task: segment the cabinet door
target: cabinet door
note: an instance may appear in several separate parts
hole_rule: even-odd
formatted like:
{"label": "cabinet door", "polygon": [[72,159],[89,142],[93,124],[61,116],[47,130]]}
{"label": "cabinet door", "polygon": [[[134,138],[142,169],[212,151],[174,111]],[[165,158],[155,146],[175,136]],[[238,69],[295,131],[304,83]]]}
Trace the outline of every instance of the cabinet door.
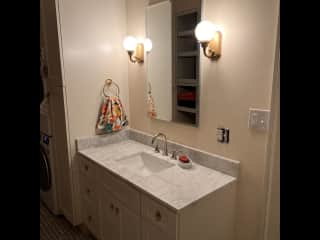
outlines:
{"label": "cabinet door", "polygon": [[171,237],[165,232],[161,229],[150,222],[150,221],[143,218],[142,221],[142,240],[176,240],[172,237]]}
{"label": "cabinet door", "polygon": [[101,227],[101,234],[102,240],[141,240],[140,231],[140,217],[132,211],[125,207],[120,201],[115,198],[111,192],[107,191],[103,191],[101,194],[100,203],[100,211],[101,215],[100,219]]}
{"label": "cabinet door", "polygon": [[119,207],[117,207],[117,202],[115,198],[108,192],[102,192],[99,205],[100,211],[100,222],[101,236],[102,240],[120,240],[120,222]]}
{"label": "cabinet door", "polygon": [[89,201],[83,197],[81,207],[82,205],[82,219],[85,224],[91,233],[99,239],[100,239],[99,230],[99,215],[96,203],[94,202]]}
{"label": "cabinet door", "polygon": [[124,240],[141,240],[140,231],[140,225],[141,227],[140,221],[141,217],[136,214],[132,211],[127,208],[122,204],[118,201],[116,208],[119,208],[120,226],[121,238],[119,239]]}

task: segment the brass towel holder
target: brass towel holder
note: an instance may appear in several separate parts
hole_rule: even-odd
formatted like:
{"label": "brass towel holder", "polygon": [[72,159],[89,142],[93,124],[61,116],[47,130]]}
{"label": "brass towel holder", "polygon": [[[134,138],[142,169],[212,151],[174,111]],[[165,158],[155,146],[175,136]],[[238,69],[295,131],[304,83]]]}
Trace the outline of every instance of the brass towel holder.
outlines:
{"label": "brass towel holder", "polygon": [[103,95],[106,97],[110,96],[105,92],[106,88],[110,88],[111,85],[114,85],[117,89],[117,91],[116,96],[119,97],[120,91],[119,85],[116,83],[111,79],[106,79],[105,82],[103,89]]}

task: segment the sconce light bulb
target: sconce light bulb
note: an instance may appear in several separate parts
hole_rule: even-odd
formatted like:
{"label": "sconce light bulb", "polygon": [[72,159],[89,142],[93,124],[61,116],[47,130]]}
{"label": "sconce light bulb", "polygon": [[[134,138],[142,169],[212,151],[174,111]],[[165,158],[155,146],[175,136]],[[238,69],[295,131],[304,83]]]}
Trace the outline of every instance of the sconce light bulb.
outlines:
{"label": "sconce light bulb", "polygon": [[146,51],[146,52],[150,52],[152,48],[152,41],[148,38],[147,37],[144,41],[144,47]]}
{"label": "sconce light bulb", "polygon": [[124,39],[123,44],[123,48],[124,46],[125,50],[130,51],[135,51],[137,45],[137,41],[136,38],[135,38],[131,36],[128,36]]}
{"label": "sconce light bulb", "polygon": [[217,30],[216,26],[211,23],[212,22],[206,21],[200,21],[202,22],[198,23],[195,29],[195,33],[196,37],[197,38],[199,42],[209,42],[214,37],[215,33]]}

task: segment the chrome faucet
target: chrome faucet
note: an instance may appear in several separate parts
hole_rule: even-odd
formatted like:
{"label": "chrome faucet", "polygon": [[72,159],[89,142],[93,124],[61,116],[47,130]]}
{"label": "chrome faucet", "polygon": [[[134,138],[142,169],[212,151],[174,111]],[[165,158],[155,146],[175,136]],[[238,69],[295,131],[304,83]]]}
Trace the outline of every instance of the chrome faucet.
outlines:
{"label": "chrome faucet", "polygon": [[[165,134],[161,133],[158,133],[152,137],[152,142],[150,143],[154,144],[155,141],[158,137],[162,136],[164,139],[164,150],[163,155],[168,156],[167,143],[167,139]],[[158,152],[160,152],[159,149],[158,145],[155,146],[155,151]]]}

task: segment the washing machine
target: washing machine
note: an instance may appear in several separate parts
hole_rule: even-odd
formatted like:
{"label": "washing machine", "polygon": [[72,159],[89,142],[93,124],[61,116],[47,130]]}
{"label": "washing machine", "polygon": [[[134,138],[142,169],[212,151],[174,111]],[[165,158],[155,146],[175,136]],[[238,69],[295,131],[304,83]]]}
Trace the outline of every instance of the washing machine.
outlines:
{"label": "washing machine", "polygon": [[55,214],[59,214],[58,207],[58,203],[56,186],[55,175],[55,165],[53,151],[52,134],[50,125],[50,121],[47,109],[41,109],[40,112],[40,200],[48,207],[51,212]]}

